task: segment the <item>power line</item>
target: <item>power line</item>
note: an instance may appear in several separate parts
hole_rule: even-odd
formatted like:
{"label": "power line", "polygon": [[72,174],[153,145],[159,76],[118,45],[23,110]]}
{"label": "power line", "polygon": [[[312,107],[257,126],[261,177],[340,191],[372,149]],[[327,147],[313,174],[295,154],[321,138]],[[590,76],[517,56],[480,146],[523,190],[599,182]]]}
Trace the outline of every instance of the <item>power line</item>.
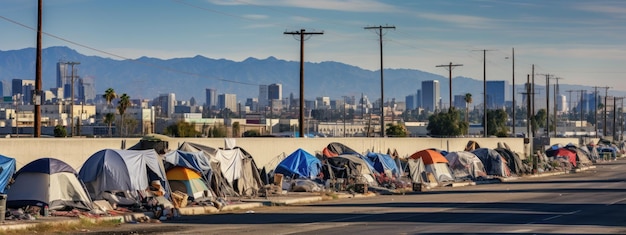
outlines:
{"label": "power line", "polygon": [[494,51],[492,50],[483,49],[481,50],[475,50],[478,51],[482,51],[483,53],[483,101],[484,123],[483,125],[484,137],[487,137],[487,101],[486,82],[486,52],[489,51]]}
{"label": "power line", "polygon": [[449,106],[450,110],[452,107],[452,71],[454,67],[463,66],[462,64],[454,64],[451,62],[447,65],[438,65],[435,67],[447,67],[447,69],[449,72]]}

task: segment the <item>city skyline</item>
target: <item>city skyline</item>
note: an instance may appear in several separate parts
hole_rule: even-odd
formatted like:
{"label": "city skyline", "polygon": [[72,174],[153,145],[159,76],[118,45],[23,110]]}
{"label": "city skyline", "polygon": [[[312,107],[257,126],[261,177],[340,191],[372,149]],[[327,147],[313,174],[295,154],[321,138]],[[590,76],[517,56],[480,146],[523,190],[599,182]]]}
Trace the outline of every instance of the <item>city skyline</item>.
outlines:
{"label": "city skyline", "polygon": [[[536,64],[536,73],[547,73],[564,78],[560,84],[608,85],[617,90],[626,90],[626,84],[619,83],[626,63],[626,47],[623,43],[626,38],[626,2],[622,1],[435,1],[378,1],[374,0],[354,1],[266,1],[262,0],[230,1],[215,0],[201,1],[140,1],[80,1],[60,0],[52,2],[46,1],[43,7],[43,46],[69,46],[87,55],[98,55],[120,60],[142,57],[167,58],[192,57],[196,55],[240,61],[250,57],[265,58],[272,56],[289,61],[299,61],[298,41],[282,33],[297,30],[324,31],[324,35],[320,35],[307,40],[305,60],[309,62],[336,61],[374,71],[380,69],[379,51],[376,33],[363,27],[385,25],[395,26],[396,30],[387,30],[384,39],[384,67],[415,69],[441,75],[448,73],[435,65],[451,62],[465,65],[455,69],[454,76],[483,78],[483,57],[479,50],[486,49],[487,79],[509,79],[512,74],[512,56],[511,49],[515,47],[515,76],[521,80],[530,72],[531,65]],[[8,0],[0,4],[0,31],[5,32],[0,39],[0,51],[35,47],[36,2]]]}

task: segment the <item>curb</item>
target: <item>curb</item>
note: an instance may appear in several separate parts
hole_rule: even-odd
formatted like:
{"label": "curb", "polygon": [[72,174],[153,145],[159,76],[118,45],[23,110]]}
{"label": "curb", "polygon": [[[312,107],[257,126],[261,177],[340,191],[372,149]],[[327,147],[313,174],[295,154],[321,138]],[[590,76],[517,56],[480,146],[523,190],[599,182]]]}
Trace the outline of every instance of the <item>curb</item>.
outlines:
{"label": "curb", "polygon": [[110,221],[117,220],[125,222],[123,223],[135,222],[137,218],[147,216],[143,213],[130,213],[125,215],[117,216],[111,216],[95,218],[81,217],[74,217],[60,218],[55,220],[45,221],[41,221],[46,219],[33,220],[25,223],[13,224],[9,224],[5,221],[4,223],[0,224],[0,231],[5,231],[22,230],[44,225],[53,225],[64,224],[68,225],[79,224],[84,219],[92,222],[105,221]]}

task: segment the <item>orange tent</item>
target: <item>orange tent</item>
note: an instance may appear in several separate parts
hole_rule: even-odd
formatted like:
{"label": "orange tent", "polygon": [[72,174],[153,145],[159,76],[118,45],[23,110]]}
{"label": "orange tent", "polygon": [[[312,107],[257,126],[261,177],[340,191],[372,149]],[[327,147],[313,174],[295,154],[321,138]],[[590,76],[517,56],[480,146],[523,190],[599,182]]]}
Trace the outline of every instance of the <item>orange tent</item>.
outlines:
{"label": "orange tent", "polygon": [[441,154],[438,152],[434,150],[429,149],[425,149],[417,152],[411,155],[410,158],[415,159],[421,158],[424,163],[424,164],[429,165],[427,164],[442,163],[448,163],[447,159]]}
{"label": "orange tent", "polygon": [[184,167],[180,167],[178,166],[171,169],[166,172],[166,176],[168,180],[181,180],[200,179],[201,175],[195,171],[191,169]]}

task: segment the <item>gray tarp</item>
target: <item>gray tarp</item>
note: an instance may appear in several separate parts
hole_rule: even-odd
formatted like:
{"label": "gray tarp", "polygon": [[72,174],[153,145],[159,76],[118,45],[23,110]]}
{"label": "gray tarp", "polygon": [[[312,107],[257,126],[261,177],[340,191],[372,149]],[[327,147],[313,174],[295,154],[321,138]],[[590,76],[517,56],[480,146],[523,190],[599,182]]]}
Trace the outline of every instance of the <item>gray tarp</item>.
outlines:
{"label": "gray tarp", "polygon": [[424,164],[422,159],[421,158],[415,159],[409,158],[408,161],[409,175],[411,179],[412,183],[423,183],[424,181],[422,174],[425,170],[425,164]]}

